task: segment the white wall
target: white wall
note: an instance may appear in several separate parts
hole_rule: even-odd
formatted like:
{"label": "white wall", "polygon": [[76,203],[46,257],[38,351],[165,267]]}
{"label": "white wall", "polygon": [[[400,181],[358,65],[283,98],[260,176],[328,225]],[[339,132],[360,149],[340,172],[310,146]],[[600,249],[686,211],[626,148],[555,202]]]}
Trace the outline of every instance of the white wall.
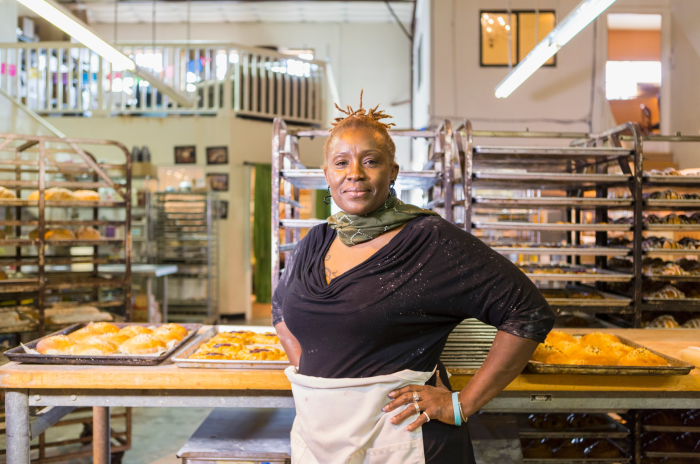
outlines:
{"label": "white wall", "polygon": [[0,0],[0,43],[17,42],[16,30],[18,22],[18,9],[16,0]]}

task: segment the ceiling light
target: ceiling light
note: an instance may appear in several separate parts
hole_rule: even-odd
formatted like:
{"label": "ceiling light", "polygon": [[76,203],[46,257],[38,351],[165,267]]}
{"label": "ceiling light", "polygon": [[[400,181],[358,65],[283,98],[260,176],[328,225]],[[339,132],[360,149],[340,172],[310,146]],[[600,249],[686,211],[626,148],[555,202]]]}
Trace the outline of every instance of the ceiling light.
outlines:
{"label": "ceiling light", "polygon": [[506,98],[528,78],[554,55],[567,43],[615,2],[615,0],[583,0],[578,6],[527,55],[519,65],[515,67],[495,89],[496,98]]}
{"label": "ceiling light", "polygon": [[136,67],[133,61],[113,47],[108,44],[75,20],[45,0],[17,0],[22,4],[60,29],[113,64],[114,67],[120,70],[129,70],[134,71]]}

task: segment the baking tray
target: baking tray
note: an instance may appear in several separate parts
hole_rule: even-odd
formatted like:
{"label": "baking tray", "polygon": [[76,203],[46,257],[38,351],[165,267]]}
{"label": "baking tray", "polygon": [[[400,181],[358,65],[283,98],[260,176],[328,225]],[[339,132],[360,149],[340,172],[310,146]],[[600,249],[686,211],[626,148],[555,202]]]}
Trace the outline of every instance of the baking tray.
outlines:
{"label": "baking tray", "polygon": [[[475,196],[473,199],[474,208],[538,208],[550,206],[555,207],[572,207],[593,208],[604,207],[615,208],[632,206],[633,202],[632,198],[605,198],[583,197],[515,197],[517,198],[503,197]],[[700,201],[697,201],[699,207]]]}
{"label": "baking tray", "polygon": [[644,278],[648,280],[667,281],[690,282],[700,281],[700,275],[669,275],[647,274],[643,274]]}
{"label": "baking tray", "polygon": [[700,433],[700,427],[696,426],[666,426],[646,425],[642,426],[644,432],[657,432],[680,433],[692,432],[695,433]]}
{"label": "baking tray", "polygon": [[700,298],[651,298],[643,297],[643,302],[651,302],[658,303],[662,302],[673,303],[677,302],[684,303],[691,303],[700,304]]}
{"label": "baking tray", "polygon": [[657,208],[661,209],[666,208],[679,208],[688,210],[700,208],[700,200],[674,200],[652,199],[644,199],[644,205],[650,209]]}
{"label": "baking tray", "polygon": [[681,232],[688,231],[700,231],[700,224],[644,224],[644,231],[654,231],[673,232],[677,231]]}
{"label": "baking tray", "polygon": [[528,415],[524,414],[518,414],[518,425],[520,438],[560,438],[564,439],[571,438],[589,438],[594,439],[598,438],[603,439],[607,438],[620,439],[628,438],[630,430],[611,418],[605,414],[595,414],[606,419],[606,424],[597,427],[587,428],[578,428],[566,427],[560,430],[544,429],[539,429],[531,427],[527,424]]}
{"label": "baking tray", "polygon": [[614,224],[603,223],[599,224],[549,223],[513,222],[486,222],[477,221],[473,222],[473,229],[501,230],[533,230],[556,231],[607,231],[626,232],[632,230],[632,225],[628,224]]}
{"label": "baking tray", "polygon": [[595,292],[603,296],[603,299],[584,299],[562,298],[551,298],[545,297],[547,301],[550,305],[563,306],[618,306],[623,307],[628,306],[632,303],[632,299],[627,297],[622,296],[597,290],[591,287],[581,286],[571,286],[566,289],[541,289],[550,292],[555,292],[562,293],[568,291],[580,291]]}
{"label": "baking tray", "polygon": [[662,249],[655,248],[651,249],[643,250],[643,253],[648,254],[671,255],[700,255],[700,249]]}
{"label": "baking tray", "polygon": [[[127,355],[95,356],[48,355],[27,354],[21,346],[5,352],[4,355],[12,361],[31,364],[53,364],[76,365],[126,365],[149,366],[158,365],[168,358],[173,352],[179,348],[199,331],[201,324],[181,323],[188,331],[188,335],[171,349],[157,357],[151,356],[131,356]],[[40,339],[52,336],[69,334],[88,325],[88,323],[78,323],[26,344],[27,348],[35,349]],[[159,326],[165,324],[135,323],[112,323],[120,328],[130,325],[153,326]]]}
{"label": "baking tray", "polygon": [[540,246],[534,247],[530,247],[524,246],[520,247],[500,246],[491,246],[492,249],[500,253],[509,254],[551,255],[566,255],[589,256],[626,256],[630,254],[631,249],[624,247],[569,247],[544,247]]}
{"label": "baking tray", "polygon": [[691,186],[695,185],[700,186],[700,176],[684,176],[662,175],[646,175],[646,173],[643,177],[643,182],[650,184],[664,184],[668,185],[675,184],[681,186]]}
{"label": "baking tray", "polygon": [[217,325],[195,338],[186,346],[172,357],[172,361],[179,367],[186,368],[234,369],[284,369],[292,364],[288,361],[251,361],[229,360],[192,360],[187,358],[200,348],[200,346],[221,332],[241,331],[242,330],[260,333],[271,332],[275,331],[273,327],[269,326],[245,326]]}
{"label": "baking tray", "polygon": [[[542,363],[530,360],[527,365],[528,369],[533,373],[550,374],[576,374],[599,375],[687,375],[696,367],[691,364],[671,357],[662,353],[655,351],[622,337],[618,336],[622,343],[637,348],[644,348],[666,360],[670,365],[665,367],[641,366],[599,366],[577,365],[559,365]],[[582,336],[582,334],[574,335],[575,336]]]}
{"label": "baking tray", "polygon": [[[584,282],[625,282],[630,281],[634,278],[634,274],[621,273],[608,270],[600,269],[594,267],[576,266],[562,266],[564,265],[548,266],[525,265],[519,267],[532,281],[561,281]],[[536,269],[549,268],[562,268],[570,270],[579,270],[586,269],[596,271],[595,274],[544,274],[528,272]]]}
{"label": "baking tray", "polygon": [[644,456],[652,458],[668,458],[672,457],[683,458],[694,458],[700,460],[700,453],[688,452],[666,452],[644,451]]}

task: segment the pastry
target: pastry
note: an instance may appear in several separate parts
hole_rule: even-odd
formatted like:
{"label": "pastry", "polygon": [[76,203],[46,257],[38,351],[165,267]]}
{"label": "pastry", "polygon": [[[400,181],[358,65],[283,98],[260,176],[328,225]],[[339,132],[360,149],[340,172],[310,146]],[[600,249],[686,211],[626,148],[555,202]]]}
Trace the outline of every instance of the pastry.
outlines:
{"label": "pastry", "polygon": [[637,348],[621,358],[620,359],[620,364],[624,366],[668,366],[668,363],[664,359],[644,348]]}
{"label": "pastry", "polygon": [[563,332],[557,331],[552,331],[547,335],[545,343],[549,344],[554,346],[557,342],[561,341],[565,341],[569,342],[578,343],[576,339],[570,335]]}
{"label": "pastry", "polygon": [[585,447],[583,443],[582,439],[573,439],[566,442],[554,451],[553,455],[555,459],[581,459],[585,458]]}
{"label": "pastry", "polygon": [[585,413],[581,414],[572,414],[568,416],[567,421],[570,427],[578,429],[590,429],[608,425],[608,422],[605,418],[598,414],[590,414]]}
{"label": "pastry", "polygon": [[60,229],[55,229],[49,230],[45,232],[45,240],[71,240],[76,239],[74,235],[71,231],[64,229],[58,228]]}
{"label": "pastry", "polygon": [[16,194],[12,191],[4,187],[0,187],[0,200],[15,199],[16,199]]}
{"label": "pastry", "polygon": [[167,323],[160,326],[159,327],[159,328],[166,327],[182,335],[183,339],[188,333],[188,330],[184,327],[181,325],[174,323]]}
{"label": "pastry", "polygon": [[108,341],[103,340],[93,336],[93,337],[74,345],[71,349],[71,354],[75,356],[106,356],[117,352],[117,345]]}
{"label": "pastry", "polygon": [[240,342],[247,344],[250,340],[252,332],[246,331],[237,331],[235,332],[221,332],[216,335],[215,338],[223,339],[240,340]]}
{"label": "pastry", "polygon": [[199,349],[205,348],[201,350],[209,353],[222,353],[230,356],[234,356],[241,351],[245,349],[245,345],[237,343],[217,343],[215,344],[208,344]]}
{"label": "pastry", "polygon": [[550,459],[554,457],[554,455],[550,445],[546,441],[546,439],[540,441],[536,440],[532,440],[528,446],[522,449],[522,454],[525,459]]}
{"label": "pastry", "polygon": [[[76,200],[76,198],[70,190],[63,188],[54,187],[45,190],[45,200],[63,201],[67,201]],[[38,190],[31,193],[28,198],[30,200],[39,200],[39,192]]]}
{"label": "pastry", "polygon": [[622,343],[612,343],[609,345],[600,349],[605,353],[614,356],[618,359],[626,355],[630,352],[634,350],[634,348],[630,346],[626,345]]}
{"label": "pastry", "polygon": [[276,333],[267,333],[259,334],[261,333],[256,333],[252,335],[251,340],[252,343],[265,344],[279,344],[279,338]]}
{"label": "pastry", "polygon": [[669,284],[656,291],[644,291],[644,298],[657,299],[682,299],[686,298],[685,293],[681,291],[674,286]]}
{"label": "pastry", "polygon": [[674,329],[679,327],[678,323],[673,316],[669,315],[661,315],[652,320],[646,328],[659,328]]}
{"label": "pastry", "polygon": [[682,324],[681,328],[694,329],[700,329],[700,318],[694,318],[689,320]]}
{"label": "pastry", "polygon": [[107,322],[98,322],[96,323],[91,323],[86,326],[90,331],[96,334],[115,333],[119,332],[121,330],[117,326],[111,323]]}
{"label": "pastry", "polygon": [[577,342],[561,341],[554,344],[555,347],[562,353],[567,356],[569,356],[585,347]]}
{"label": "pastry", "polygon": [[242,351],[237,354],[236,359],[250,361],[254,360],[258,361],[263,360],[274,360],[278,359],[277,354],[272,349],[266,348],[253,348],[255,349],[246,350]]}
{"label": "pastry", "polygon": [[66,335],[56,335],[50,337],[44,338],[39,341],[35,350],[42,354],[53,355],[66,355],[70,354],[72,346],[76,343]]}
{"label": "pastry", "polygon": [[130,325],[122,328],[118,333],[126,336],[130,338],[135,336],[139,334],[153,334],[153,330],[150,329],[144,326],[138,325]]}
{"label": "pastry", "polygon": [[114,344],[118,346],[126,341],[131,337],[118,333],[105,333],[93,336],[91,339],[97,339],[109,342]]}
{"label": "pastry", "polygon": [[166,349],[166,345],[153,335],[146,333],[139,333],[126,341],[119,346],[119,350],[121,353],[135,355],[153,354]]}
{"label": "pastry", "polygon": [[153,335],[164,343],[166,344],[172,340],[181,341],[184,337],[180,332],[172,327],[162,326],[157,328],[153,331]]}
{"label": "pastry", "polygon": [[531,358],[534,361],[541,362],[545,362],[550,355],[554,353],[561,353],[558,349],[550,345],[540,343],[533,354]]}
{"label": "pastry", "polygon": [[613,335],[605,333],[599,332],[593,332],[583,336],[579,339],[579,343],[583,345],[587,345],[599,347],[607,346],[613,343],[620,343],[619,338]]}
{"label": "pastry", "polygon": [[86,240],[96,240],[101,238],[100,232],[96,229],[92,227],[81,227],[77,229],[76,234],[77,239]]}
{"label": "pastry", "polygon": [[539,429],[543,429],[542,424],[544,421],[546,414],[541,414],[538,413],[534,414],[530,414],[527,419],[527,421],[528,425],[532,428]]}
{"label": "pastry", "polygon": [[587,459],[601,459],[618,458],[623,456],[619,448],[607,440],[600,440],[585,449],[585,454]]}
{"label": "pastry", "polygon": [[571,355],[569,364],[576,365],[592,365],[611,366],[615,366],[620,364],[617,357],[607,353],[595,346],[585,346],[584,348]]}
{"label": "pastry", "polygon": [[100,195],[96,192],[91,190],[77,190],[72,193],[76,200],[81,201],[100,201],[101,199]]}
{"label": "pastry", "polygon": [[189,356],[188,360],[189,359],[212,360],[229,360],[233,359],[228,355],[223,353],[199,352],[199,351]]}
{"label": "pastry", "polygon": [[73,332],[68,335],[68,338],[72,340],[75,343],[80,343],[96,335],[100,335],[94,332],[87,326]]}
{"label": "pastry", "polygon": [[678,450],[678,447],[674,441],[671,436],[664,433],[662,433],[657,436],[646,442],[642,441],[644,443],[643,448],[644,451],[665,452],[674,452]]}

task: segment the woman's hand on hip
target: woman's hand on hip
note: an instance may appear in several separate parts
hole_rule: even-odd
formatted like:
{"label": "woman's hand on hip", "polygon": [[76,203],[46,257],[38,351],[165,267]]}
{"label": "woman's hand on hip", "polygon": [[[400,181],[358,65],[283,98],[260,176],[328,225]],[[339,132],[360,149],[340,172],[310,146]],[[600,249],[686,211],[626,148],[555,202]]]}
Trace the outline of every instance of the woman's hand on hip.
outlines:
{"label": "woman's hand on hip", "polygon": [[[437,420],[451,425],[455,424],[454,411],[452,401],[452,392],[442,383],[438,370],[436,387],[422,385],[411,385],[388,393],[393,400],[381,409],[385,412],[391,412],[404,405],[408,405],[403,411],[391,419],[392,424],[399,424],[412,417],[416,419],[406,428],[410,433],[426,423],[430,420]],[[417,403],[420,409],[420,416],[414,417],[419,413],[413,403]],[[418,401],[414,398],[414,393],[417,393]]]}

